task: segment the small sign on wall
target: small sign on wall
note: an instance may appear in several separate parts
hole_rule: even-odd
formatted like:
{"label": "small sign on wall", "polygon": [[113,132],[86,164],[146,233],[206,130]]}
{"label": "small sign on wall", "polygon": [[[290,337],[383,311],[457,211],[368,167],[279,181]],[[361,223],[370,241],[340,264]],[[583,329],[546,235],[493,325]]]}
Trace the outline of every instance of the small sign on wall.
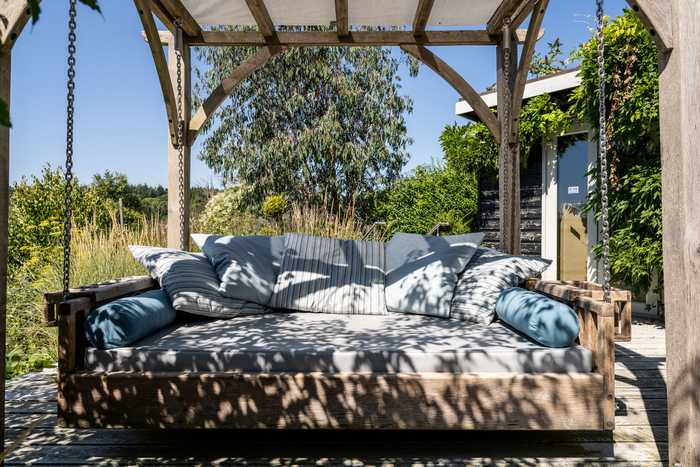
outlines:
{"label": "small sign on wall", "polygon": [[568,194],[579,194],[579,186],[569,186],[568,189]]}

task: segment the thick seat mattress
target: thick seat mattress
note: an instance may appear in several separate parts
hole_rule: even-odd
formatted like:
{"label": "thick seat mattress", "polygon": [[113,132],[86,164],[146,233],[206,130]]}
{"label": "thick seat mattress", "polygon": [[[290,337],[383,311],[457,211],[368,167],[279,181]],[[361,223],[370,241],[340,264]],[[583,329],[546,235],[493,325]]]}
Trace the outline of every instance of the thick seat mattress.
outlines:
{"label": "thick seat mattress", "polygon": [[581,346],[559,349],[543,347],[500,323],[487,326],[423,316],[396,314],[385,316],[296,313],[275,313],[227,320],[212,320],[184,323],[165,329],[136,343],[133,347],[105,350],[87,348],[85,360],[86,370],[96,371],[259,372],[301,372],[456,373],[488,373],[495,372],[540,373],[545,372],[568,373],[590,372],[592,368],[592,353]]}

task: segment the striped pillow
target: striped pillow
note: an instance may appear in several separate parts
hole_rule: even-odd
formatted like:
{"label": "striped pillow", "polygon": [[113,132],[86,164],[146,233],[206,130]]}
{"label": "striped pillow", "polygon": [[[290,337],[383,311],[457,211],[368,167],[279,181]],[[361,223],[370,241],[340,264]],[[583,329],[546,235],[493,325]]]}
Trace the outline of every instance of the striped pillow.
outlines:
{"label": "striped pillow", "polygon": [[310,236],[301,234],[288,234],[286,238],[285,249],[280,272],[270,304],[274,308],[311,312],[327,313],[380,315],[387,314],[384,291],[385,265],[384,243],[372,241],[342,240]]}
{"label": "striped pillow", "polygon": [[495,318],[497,301],[501,293],[506,289],[517,286],[526,278],[540,275],[549,265],[552,261],[538,257],[513,256],[491,249],[479,248],[471,260],[463,274],[459,277],[451,304],[450,317],[461,320],[482,324],[490,324]]}
{"label": "striped pillow", "polygon": [[144,266],[153,278],[158,280],[161,286],[169,296],[175,310],[197,315],[216,318],[225,318],[269,312],[267,308],[261,305],[246,301],[222,296],[219,292],[220,281],[213,266],[204,255],[172,249],[133,245],[129,247],[136,260]]}

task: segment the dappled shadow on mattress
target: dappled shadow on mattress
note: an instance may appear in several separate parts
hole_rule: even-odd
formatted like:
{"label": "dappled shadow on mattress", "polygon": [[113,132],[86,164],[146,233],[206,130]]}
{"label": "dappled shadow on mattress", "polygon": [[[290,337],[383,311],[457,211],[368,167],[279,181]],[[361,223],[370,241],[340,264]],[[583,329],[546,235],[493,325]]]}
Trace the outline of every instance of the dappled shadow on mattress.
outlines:
{"label": "dappled shadow on mattress", "polygon": [[[601,385],[594,382],[590,373],[564,373],[548,376],[509,372],[496,366],[496,372],[471,375],[463,370],[476,361],[492,363],[496,360],[484,347],[498,345],[508,348],[516,345],[507,333],[465,339],[464,344],[474,348],[454,348],[449,352],[429,353],[442,341],[448,349],[455,332],[442,334],[425,323],[432,318],[418,319],[384,331],[379,339],[370,330],[354,329],[332,323],[347,318],[326,316],[315,322],[292,315],[283,318],[298,325],[282,329],[249,324],[244,319],[229,321],[227,329],[240,331],[213,335],[195,330],[184,339],[192,346],[197,342],[225,349],[232,346],[263,347],[267,349],[244,361],[255,368],[242,371],[221,371],[224,361],[211,361],[196,372],[114,372],[114,367],[95,384],[95,373],[69,375],[58,404],[65,410],[63,423],[73,426],[87,426],[269,428],[363,428],[502,429],[511,426],[525,428],[600,427],[603,418]],[[339,359],[335,352],[322,352],[324,342],[312,339],[323,334],[334,337],[336,348],[355,350],[347,353],[347,360]],[[195,355],[182,355],[172,352],[162,357],[178,367],[200,364]],[[514,364],[536,367],[547,363],[546,358],[538,362],[531,352],[520,352]],[[149,351],[134,349],[138,361],[148,365]],[[283,351],[290,346],[296,346],[297,355]],[[303,349],[316,349],[317,353],[304,355]]]}
{"label": "dappled shadow on mattress", "polygon": [[542,373],[591,372],[591,353],[582,347],[555,349],[542,347],[499,323],[488,326],[470,324],[427,317],[402,315],[382,316],[350,316],[301,313],[277,313],[263,316],[244,317],[231,320],[203,321],[178,325],[143,340],[134,347],[108,350],[88,349],[86,356],[86,369],[93,371],[167,371],[314,372],[333,373],[356,372],[393,373],[417,372],[462,373],[493,373],[497,372]]}

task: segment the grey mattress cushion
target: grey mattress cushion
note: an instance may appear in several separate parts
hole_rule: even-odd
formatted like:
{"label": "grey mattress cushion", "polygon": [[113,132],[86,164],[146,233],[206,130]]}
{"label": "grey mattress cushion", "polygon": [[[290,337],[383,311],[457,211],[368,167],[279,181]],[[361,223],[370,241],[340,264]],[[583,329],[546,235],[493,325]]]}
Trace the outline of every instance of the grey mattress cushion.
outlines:
{"label": "grey mattress cushion", "polygon": [[388,311],[436,316],[446,318],[450,316],[450,305],[459,274],[465,269],[483,238],[483,233],[477,233],[439,237],[402,233],[396,233],[386,246],[387,273],[386,278],[386,299]]}
{"label": "grey mattress cushion", "polygon": [[550,260],[534,256],[514,256],[491,249],[479,248],[458,281],[453,296],[450,313],[450,317],[475,323],[488,324],[494,320],[496,315],[496,303],[500,295],[505,289],[518,286],[522,281],[529,277],[538,276],[551,264]]}
{"label": "grey mattress cushion", "polygon": [[202,251],[212,263],[221,281],[219,288],[220,293],[224,296],[253,302],[263,305],[267,305],[272,295],[284,250],[284,236],[222,236],[203,234],[193,234],[192,238]]}
{"label": "grey mattress cushion", "polygon": [[132,347],[104,350],[88,348],[85,357],[86,369],[90,371],[206,371],[275,372],[371,372],[389,373],[410,372],[475,373],[502,372],[529,373],[552,372],[565,373],[590,372],[592,367],[591,351],[579,346],[568,348],[545,348],[497,322],[487,326],[415,315],[390,316],[348,315],[322,315],[311,313],[275,313],[264,315],[241,317],[230,320],[209,320],[176,325],[139,341]]}
{"label": "grey mattress cushion", "polygon": [[225,297],[219,293],[220,281],[212,265],[204,255],[172,249],[147,246],[137,246],[131,245],[130,249],[135,258],[147,269],[152,277],[157,279],[170,298],[174,309],[179,311],[202,316],[221,318],[228,318],[237,316],[264,313],[269,311],[265,306],[242,300]]}
{"label": "grey mattress cushion", "polygon": [[358,314],[376,315],[387,314],[384,291],[385,265],[384,243],[374,241],[343,240],[299,234],[287,234],[281,268],[270,304],[271,308],[323,313]]}

